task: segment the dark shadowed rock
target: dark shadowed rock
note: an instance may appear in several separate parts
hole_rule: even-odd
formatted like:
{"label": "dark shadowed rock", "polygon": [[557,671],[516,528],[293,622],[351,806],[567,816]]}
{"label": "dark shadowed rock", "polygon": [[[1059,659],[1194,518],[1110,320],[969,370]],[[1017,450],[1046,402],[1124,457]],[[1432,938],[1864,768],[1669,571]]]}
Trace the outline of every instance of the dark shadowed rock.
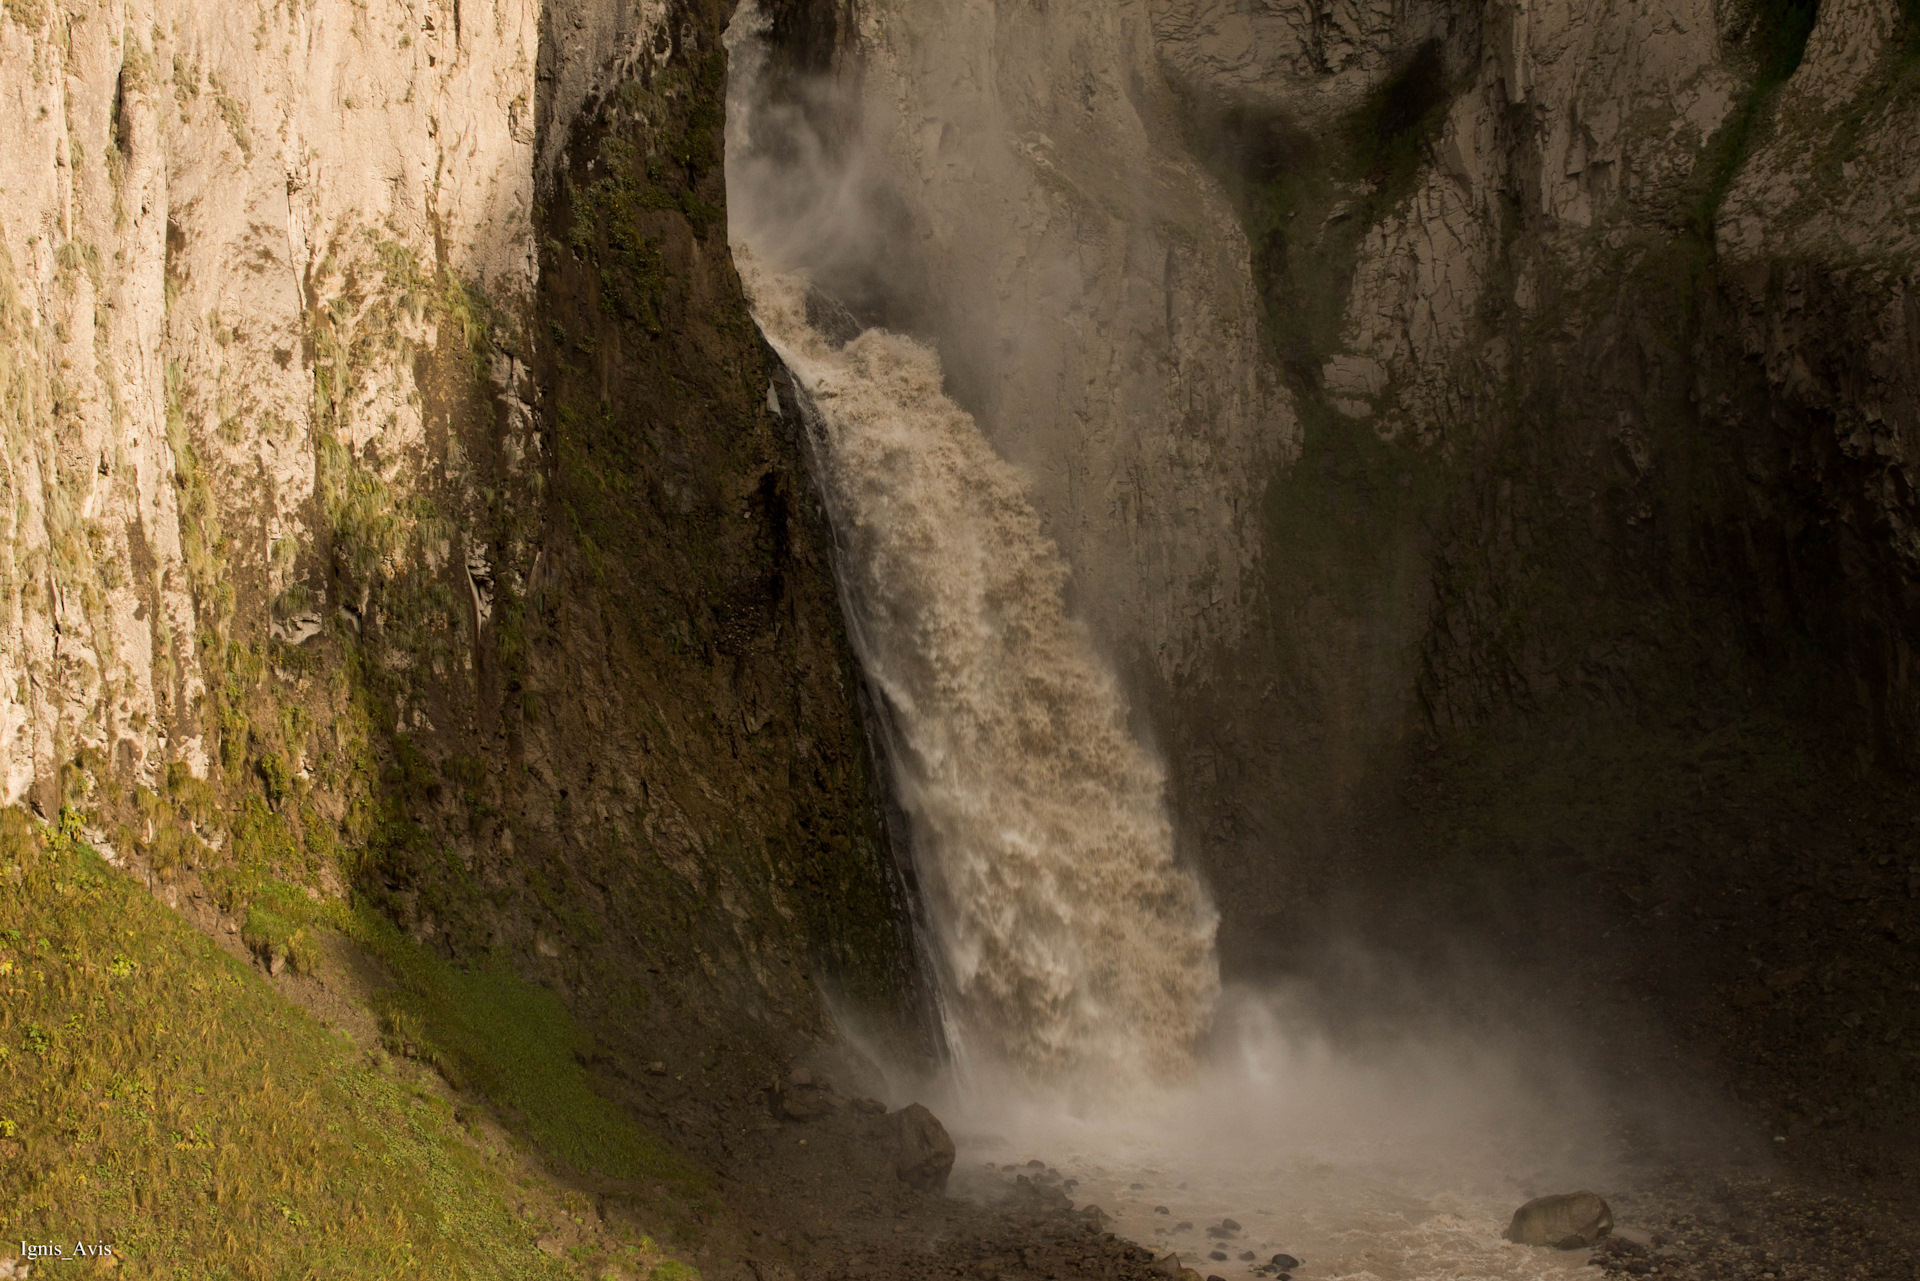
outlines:
{"label": "dark shadowed rock", "polygon": [[849,309],[837,299],[815,287],[809,287],[805,299],[805,316],[808,324],[821,335],[836,350],[858,336],[865,328]]}
{"label": "dark shadowed rock", "polygon": [[1170,1254],[1152,1264],[1152,1271],[1160,1276],[1173,1278],[1177,1281],[1202,1281],[1201,1274],[1192,1268],[1184,1267],[1178,1254]]}
{"label": "dark shadowed rock", "polygon": [[1562,1249],[1586,1248],[1607,1235],[1612,1229],[1611,1211],[1605,1201],[1592,1192],[1550,1195],[1531,1200],[1517,1210],[1504,1234],[1507,1240],[1526,1245],[1544,1245]]}
{"label": "dark shadowed rock", "polygon": [[1063,1214],[1072,1211],[1072,1202],[1059,1187],[1022,1176],[1017,1176],[1013,1193],[1013,1203],[1024,1212],[1038,1214]]}
{"label": "dark shadowed rock", "polygon": [[955,1159],[955,1147],[944,1127],[926,1107],[916,1102],[892,1114],[895,1143],[895,1170],[901,1180],[911,1186],[922,1190],[938,1192],[944,1189]]}
{"label": "dark shadowed rock", "polygon": [[775,1109],[782,1118],[794,1121],[805,1121],[828,1115],[842,1109],[846,1104],[826,1082],[818,1079],[804,1069],[796,1068],[774,1088]]}

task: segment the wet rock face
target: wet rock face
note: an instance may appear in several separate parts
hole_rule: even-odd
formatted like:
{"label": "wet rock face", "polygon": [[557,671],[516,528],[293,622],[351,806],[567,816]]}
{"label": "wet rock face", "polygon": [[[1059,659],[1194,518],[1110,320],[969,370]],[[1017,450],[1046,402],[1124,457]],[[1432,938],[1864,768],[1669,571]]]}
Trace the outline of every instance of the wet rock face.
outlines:
{"label": "wet rock face", "polygon": [[1557,1194],[1536,1198],[1519,1207],[1503,1235],[1517,1244],[1547,1246],[1567,1250],[1590,1247],[1610,1233],[1613,1225],[1611,1210],[1605,1201],[1594,1193],[1583,1191],[1569,1194]]}
{"label": "wet rock face", "polygon": [[[1179,142],[1183,110],[1157,62],[1150,6],[1141,0],[1014,6],[927,0],[872,9],[854,26],[833,24],[831,3],[776,3],[774,31],[837,31],[845,100],[819,112],[833,151],[851,156],[848,187],[828,186],[835,201],[857,188],[858,199],[817,220],[781,216],[754,244],[779,245],[860,318],[937,341],[952,396],[979,420],[998,452],[1027,472],[1035,502],[1075,574],[1076,611],[1169,674],[1239,625],[1256,555],[1247,521],[1258,500],[1254,480],[1292,447],[1297,428],[1260,351],[1258,306],[1245,270],[1248,246],[1224,192]],[[767,190],[771,210],[819,174],[782,174]]]}
{"label": "wet rock face", "polygon": [[[1318,72],[1290,7],[1183,1],[1155,20],[1163,64],[1231,98],[1233,77],[1271,65],[1273,82],[1221,125],[1215,161],[1239,176],[1257,291],[1304,432],[1300,461],[1281,463],[1262,526],[1267,618],[1247,641],[1157,694],[1178,810],[1222,906],[1226,968],[1310,964],[1317,905],[1342,894],[1390,899],[1416,865],[1376,851],[1450,841],[1494,812],[1531,826],[1511,858],[1487,841],[1433,878],[1496,873],[1515,901],[1579,825],[1559,813],[1519,813],[1515,800],[1556,789],[1606,810],[1612,830],[1571,839],[1602,880],[1638,874],[1621,852],[1643,839],[1624,804],[1659,768],[1594,769],[1619,732],[1697,752],[1728,725],[1765,720],[1772,744],[1799,741],[1830,792],[1852,786],[1860,769],[1906,770],[1920,755],[1920,693],[1906,656],[1920,620],[1920,463],[1920,169],[1915,20],[1896,0],[1726,7],[1699,0],[1634,12],[1550,3],[1455,5],[1434,35],[1444,69],[1435,95],[1410,95],[1411,126],[1387,123],[1419,49],[1382,45],[1372,86],[1323,130],[1303,127]],[[1698,816],[1701,829],[1763,831],[1796,822],[1802,806],[1755,780],[1772,766],[1766,750],[1738,749]],[[1778,892],[1731,842],[1699,852],[1690,882]],[[1817,900],[1807,923],[1840,937],[1859,928],[1838,902]],[[1709,892],[1663,889],[1672,916],[1708,909]],[[1793,969],[1792,948],[1765,935],[1769,968]],[[1620,899],[1623,916],[1653,919],[1642,897]],[[1736,1032],[1713,1051],[1741,1054],[1752,1040]],[[1916,857],[1905,837],[1887,855],[1896,867]],[[1499,756],[1501,741],[1552,745]]]}

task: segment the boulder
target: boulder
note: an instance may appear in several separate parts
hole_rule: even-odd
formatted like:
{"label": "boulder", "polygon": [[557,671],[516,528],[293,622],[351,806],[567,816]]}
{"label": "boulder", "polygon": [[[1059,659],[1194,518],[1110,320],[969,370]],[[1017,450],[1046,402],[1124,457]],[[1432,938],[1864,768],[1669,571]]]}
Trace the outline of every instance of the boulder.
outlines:
{"label": "boulder", "polygon": [[1070,1212],[1073,1208],[1071,1200],[1059,1187],[1022,1176],[1017,1176],[1013,1194],[1014,1205],[1023,1212],[1038,1214],[1062,1214]]}
{"label": "boulder", "polygon": [[1527,1202],[1516,1211],[1504,1235],[1507,1240],[1526,1245],[1541,1245],[1564,1249],[1588,1248],[1612,1231],[1612,1215],[1607,1203],[1595,1193],[1581,1191],[1540,1197]]}
{"label": "boulder", "polygon": [[891,1114],[895,1147],[894,1165],[898,1177],[911,1187],[934,1192],[943,1191],[955,1160],[955,1147],[944,1127],[926,1106],[914,1103]]}

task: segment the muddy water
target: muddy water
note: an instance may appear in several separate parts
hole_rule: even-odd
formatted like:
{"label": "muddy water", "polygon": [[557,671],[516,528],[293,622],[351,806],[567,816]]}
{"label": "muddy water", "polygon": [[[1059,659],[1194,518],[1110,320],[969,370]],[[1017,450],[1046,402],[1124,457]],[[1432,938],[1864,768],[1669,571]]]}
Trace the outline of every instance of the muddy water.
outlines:
{"label": "muddy water", "polygon": [[1119,684],[1063,601],[1066,568],[1028,499],[1023,478],[996,455],[971,417],[944,395],[939,358],[919,342],[876,328],[836,346],[808,323],[806,279],[771,272],[743,245],[735,253],[759,323],[804,391],[816,469],[841,549],[838,566],[853,644],[898,733],[893,788],[908,816],[956,1052],[981,1071],[1006,1063],[1022,1079],[1101,1092],[1184,1077],[1218,989],[1213,913],[1193,875],[1176,863],[1161,768],[1131,736]]}

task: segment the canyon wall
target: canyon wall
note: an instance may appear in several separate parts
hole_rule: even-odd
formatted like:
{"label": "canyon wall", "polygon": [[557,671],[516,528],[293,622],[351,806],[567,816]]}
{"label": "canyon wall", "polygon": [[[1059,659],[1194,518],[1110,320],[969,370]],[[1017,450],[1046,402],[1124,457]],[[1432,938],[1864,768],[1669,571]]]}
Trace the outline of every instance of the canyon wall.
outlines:
{"label": "canyon wall", "polygon": [[[1219,657],[1211,677],[1166,692],[1167,717],[1192,727],[1177,754],[1219,876],[1268,912],[1341,859],[1368,860],[1352,833],[1405,820],[1401,784],[1538,731],[1559,746],[1625,725],[1698,737],[1751,717],[1854,770],[1910,767],[1916,705],[1905,659],[1912,581],[1907,451],[1913,423],[1915,20],[1893,4],[1701,4],[1684,7],[1503,5],[1408,8],[1392,21],[1337,23],[1346,53],[1316,63],[1231,5],[1171,5],[1157,27],[1167,64],[1190,86],[1198,136],[1239,193],[1274,351],[1305,429],[1300,463],[1278,471],[1266,500],[1262,642]],[[1384,67],[1363,93],[1341,79],[1354,64]]]}
{"label": "canyon wall", "polygon": [[[1124,671],[1139,725],[1166,758],[1180,841],[1213,887],[1229,966],[1299,962],[1314,918],[1358,886],[1547,882],[1574,907],[1701,903],[1711,887],[1847,866],[1832,796],[1890,815],[1887,780],[1913,764],[1913,487],[1920,16],[1896,0],[1695,0],[1684,4],[1140,1],[1101,5],[768,0],[763,13],[839,186],[791,229],[854,313],[933,342],[951,394],[1018,468],[1072,570],[1068,603]],[[269,879],[365,898],[449,956],[499,956],[565,994],[608,1035],[783,1044],[824,1030],[823,985],[924,1039],[901,890],[878,811],[821,516],[725,248],[722,4],[127,5],[11,0],[0,11],[0,81],[16,127],[0,154],[0,361],[9,494],[0,599],[0,763],[7,798],[80,825],[208,929],[230,925]],[[1888,947],[1911,952],[1903,838],[1888,837],[1858,889]]]}
{"label": "canyon wall", "polygon": [[30,2],[0,11],[0,84],[14,128],[0,153],[0,281],[8,495],[0,601],[0,766],[5,798],[77,823],[207,929],[230,925],[268,880],[374,902],[424,944],[467,962],[494,956],[559,991],[614,1041],[672,1034],[690,1055],[727,1040],[779,1053],[825,1030],[824,988],[913,1041],[918,994],[827,560],[824,526],[789,429],[768,407],[769,360],[746,313],[726,247],[721,146],[725,5],[639,3],[105,4]]}
{"label": "canyon wall", "polygon": [[1297,460],[1274,469],[1262,512],[1260,592],[1243,642],[1149,696],[1166,733],[1180,815],[1220,903],[1227,972],[1339,970],[1342,935],[1417,954],[1429,976],[1493,962],[1503,1010],[1536,975],[1542,1009],[1564,1009],[1570,991],[1618,1043],[1641,1035],[1626,1003],[1654,1001],[1661,1054],[1683,1043],[1773,1108],[1782,1135],[1849,1122],[1859,1134],[1893,1136],[1916,1115],[1899,993],[1920,978],[1908,785],[1914,764],[1912,461],[1919,421],[1920,17],[1909,4],[1783,3],[1371,6],[1286,16],[1269,6],[1168,4],[1156,26],[1168,72],[1188,89],[1195,141],[1239,201],[1270,346],[1303,429]]}
{"label": "canyon wall", "polygon": [[1052,537],[1073,563],[1072,603],[1122,659],[1168,677],[1189,670],[1205,649],[1235,639],[1247,615],[1258,542],[1252,522],[1261,475],[1296,447],[1297,427],[1260,348],[1258,304],[1246,272],[1247,242],[1224,190],[1180,137],[1181,105],[1155,62],[1149,7],[1141,3],[1020,5],[944,0],[855,6],[842,20],[835,5],[767,5],[774,46],[826,45],[799,65],[794,99],[815,117],[818,147],[764,180],[792,188],[776,225],[742,229],[781,265],[803,265],[862,320],[926,338],[938,346],[952,393],[982,424],[999,453],[1025,472]]}

